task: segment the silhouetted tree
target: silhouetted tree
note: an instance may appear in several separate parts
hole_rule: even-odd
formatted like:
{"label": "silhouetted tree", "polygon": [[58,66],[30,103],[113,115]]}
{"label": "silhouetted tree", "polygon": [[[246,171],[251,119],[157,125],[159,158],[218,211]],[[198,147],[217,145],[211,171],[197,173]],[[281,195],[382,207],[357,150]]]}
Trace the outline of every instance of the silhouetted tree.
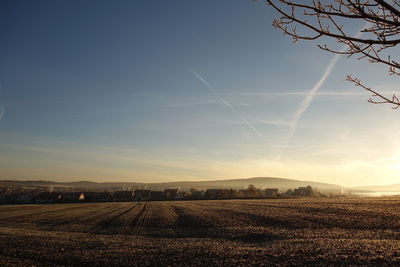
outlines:
{"label": "silhouetted tree", "polygon": [[256,197],[258,194],[258,189],[252,184],[250,184],[247,188],[247,189],[249,192],[249,196],[252,197]]}
{"label": "silhouetted tree", "polygon": [[[400,65],[399,61],[390,55],[391,49],[400,44],[400,0],[394,0],[294,0],[290,1],[284,0],[265,0],[272,7],[281,15],[280,18],[273,20],[273,26],[279,29],[285,34],[291,36],[295,42],[299,40],[315,40],[323,37],[327,37],[335,39],[340,43],[344,45],[344,49],[334,49],[325,45],[318,45],[320,49],[334,53],[346,55],[349,57],[356,55],[360,59],[366,59],[371,63],[380,63],[388,66],[390,75],[400,75]],[[392,104],[394,109],[398,108],[400,104],[399,98],[395,95],[388,97],[365,85],[358,78],[348,75],[347,80],[364,89],[372,93],[372,97],[367,101],[374,104],[381,104],[383,103]],[[349,26],[358,24],[364,25],[361,30],[362,34],[353,34],[349,33]]]}
{"label": "silhouetted tree", "polygon": [[257,188],[252,184],[250,184],[247,188],[248,191],[255,192],[257,191]]}

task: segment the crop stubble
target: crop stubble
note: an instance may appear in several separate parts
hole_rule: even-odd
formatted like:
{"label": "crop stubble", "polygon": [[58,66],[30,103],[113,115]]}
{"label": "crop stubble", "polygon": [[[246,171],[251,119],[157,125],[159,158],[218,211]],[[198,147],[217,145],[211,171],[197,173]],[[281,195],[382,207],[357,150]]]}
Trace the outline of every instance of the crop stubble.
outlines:
{"label": "crop stubble", "polygon": [[35,205],[0,206],[0,263],[5,266],[32,265],[136,265],[173,264],[178,261],[183,264],[199,265],[208,264],[237,264],[241,265],[262,264],[268,265],[279,264],[312,264],[329,265],[333,264],[390,265],[398,263],[400,259],[400,207],[400,198],[319,198],[297,199],[244,200],[147,202]]}

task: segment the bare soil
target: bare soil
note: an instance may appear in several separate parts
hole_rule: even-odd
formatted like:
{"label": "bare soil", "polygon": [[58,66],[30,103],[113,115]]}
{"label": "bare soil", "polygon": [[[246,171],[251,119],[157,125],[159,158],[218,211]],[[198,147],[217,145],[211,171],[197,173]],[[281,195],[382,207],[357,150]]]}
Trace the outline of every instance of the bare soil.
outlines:
{"label": "bare soil", "polygon": [[398,265],[400,261],[400,198],[314,198],[292,199],[192,201],[104,203],[82,204],[57,204],[0,206],[0,266],[124,266],[187,265],[196,266],[219,265],[300,265],[368,265],[373,266]]}

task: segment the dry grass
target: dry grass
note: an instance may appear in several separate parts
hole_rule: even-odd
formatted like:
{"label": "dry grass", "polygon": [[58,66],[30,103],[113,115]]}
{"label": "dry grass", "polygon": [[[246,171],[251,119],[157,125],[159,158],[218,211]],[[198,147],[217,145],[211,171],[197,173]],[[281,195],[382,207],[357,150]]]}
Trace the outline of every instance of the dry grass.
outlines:
{"label": "dry grass", "polygon": [[170,265],[174,264],[191,265],[276,265],[338,265],[342,264],[359,265],[396,265],[400,260],[400,198],[336,198],[334,199],[289,199],[198,201],[131,203],[64,204],[42,205],[0,206],[0,266],[11,266],[86,265],[90,266],[103,265]]}

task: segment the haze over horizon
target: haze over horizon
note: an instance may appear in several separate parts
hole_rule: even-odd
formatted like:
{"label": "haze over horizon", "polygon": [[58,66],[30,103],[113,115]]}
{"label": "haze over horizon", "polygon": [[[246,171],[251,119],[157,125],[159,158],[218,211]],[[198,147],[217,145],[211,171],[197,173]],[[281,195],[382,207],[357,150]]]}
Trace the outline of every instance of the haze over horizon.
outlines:
{"label": "haze over horizon", "polygon": [[[109,1],[7,1],[0,1],[0,28],[2,35],[0,48],[0,179],[75,181],[161,182],[191,180],[215,180],[245,177],[278,177],[352,186],[399,184],[400,156],[400,127],[397,123],[399,112],[388,107],[368,104],[369,94],[345,81],[346,74],[352,73],[373,87],[389,93],[397,89],[396,79],[388,77],[386,68],[326,53],[315,47],[322,42],[302,42],[295,44],[270,25],[276,14],[261,1],[120,1],[116,4]],[[354,32],[358,31],[360,25],[354,25]]]}

